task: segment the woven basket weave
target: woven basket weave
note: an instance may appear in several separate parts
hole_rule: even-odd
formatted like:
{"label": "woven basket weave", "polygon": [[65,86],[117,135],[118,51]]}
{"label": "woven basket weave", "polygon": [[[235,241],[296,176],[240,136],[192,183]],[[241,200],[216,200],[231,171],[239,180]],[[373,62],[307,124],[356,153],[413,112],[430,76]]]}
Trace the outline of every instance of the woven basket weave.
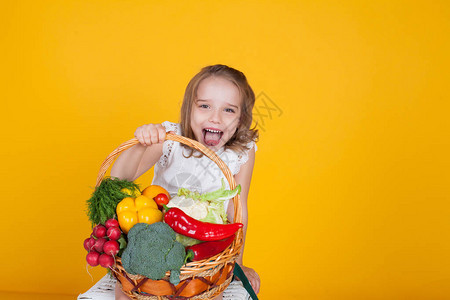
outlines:
{"label": "woven basket weave", "polygon": [[[212,299],[225,290],[231,281],[235,262],[240,252],[243,241],[243,230],[239,229],[233,242],[230,246],[221,253],[206,260],[197,261],[188,263],[181,268],[180,283],[175,286],[169,282],[170,273],[168,271],[162,280],[152,280],[140,275],[133,275],[126,272],[122,266],[120,258],[116,257],[116,263],[112,268],[113,274],[121,284],[122,289],[126,295],[133,299],[145,300],[182,299]],[[166,133],[166,140],[170,140],[179,142],[201,152],[217,164],[225,176],[231,189],[236,188],[236,183],[232,174],[228,167],[220,158],[217,154],[197,141],[181,136],[170,133]],[[110,154],[102,164],[97,178],[96,187],[98,187],[104,178],[106,172],[120,153],[139,143],[137,139],[135,138],[123,143]],[[239,194],[233,198],[234,208],[234,222],[242,222],[242,209]]]}

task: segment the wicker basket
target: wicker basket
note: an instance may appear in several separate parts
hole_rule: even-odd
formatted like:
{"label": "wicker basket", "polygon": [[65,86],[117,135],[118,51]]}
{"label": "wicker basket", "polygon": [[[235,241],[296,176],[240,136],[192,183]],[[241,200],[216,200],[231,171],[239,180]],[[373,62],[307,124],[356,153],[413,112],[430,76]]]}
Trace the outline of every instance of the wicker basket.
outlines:
{"label": "wicker basket", "polygon": [[[178,285],[174,285],[169,282],[169,272],[167,272],[165,277],[160,280],[152,280],[140,275],[133,275],[126,272],[122,266],[120,258],[117,257],[116,263],[112,268],[113,274],[121,284],[122,289],[126,295],[133,299],[153,300],[174,299],[212,299],[225,290],[231,281],[235,262],[240,252],[243,241],[243,232],[241,228],[236,234],[236,238],[230,246],[221,253],[206,260],[197,261],[188,263],[181,268],[180,282]],[[186,145],[199,151],[215,162],[224,174],[232,190],[236,187],[236,183],[232,174],[227,165],[218,157],[216,153],[198,142],[182,136],[177,135],[170,133],[166,133],[166,140],[176,141]],[[122,152],[139,143],[137,139],[134,138],[122,144],[111,153],[105,160],[101,166],[97,179],[96,187],[98,187],[103,179],[106,172],[117,156]],[[242,222],[242,210],[239,195],[237,195],[233,198],[234,208],[234,222]]]}

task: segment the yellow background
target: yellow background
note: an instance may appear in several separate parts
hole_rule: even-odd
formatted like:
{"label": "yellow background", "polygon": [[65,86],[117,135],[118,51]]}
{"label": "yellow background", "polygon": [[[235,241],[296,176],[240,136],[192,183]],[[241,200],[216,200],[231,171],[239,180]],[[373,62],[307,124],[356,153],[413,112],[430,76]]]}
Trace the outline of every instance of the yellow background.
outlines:
{"label": "yellow background", "polygon": [[[93,283],[86,270],[83,241],[90,233],[90,226],[84,211],[102,161],[120,143],[132,137],[136,127],[149,122],[177,121],[183,93],[189,79],[205,65],[221,63],[235,67],[245,72],[258,97],[259,114],[256,118],[262,126],[249,202],[250,223],[244,261],[260,273],[262,280],[261,299],[450,299],[449,110],[449,18],[450,6],[447,1],[188,1],[109,1],[3,1],[0,19],[2,61],[1,96],[3,105],[1,155],[2,204],[0,221],[2,230],[0,290],[75,295],[88,289]],[[88,270],[97,281],[106,271],[97,266]],[[150,184],[151,174],[146,174],[137,182]],[[273,110],[263,108],[263,99]]]}

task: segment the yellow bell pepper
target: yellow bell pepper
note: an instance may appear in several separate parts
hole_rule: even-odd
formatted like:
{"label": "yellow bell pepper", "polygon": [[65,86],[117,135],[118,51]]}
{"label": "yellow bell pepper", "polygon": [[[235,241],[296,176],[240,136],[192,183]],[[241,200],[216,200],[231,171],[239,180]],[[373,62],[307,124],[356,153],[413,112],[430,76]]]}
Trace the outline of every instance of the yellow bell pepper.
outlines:
{"label": "yellow bell pepper", "polygon": [[125,234],[137,223],[145,223],[150,224],[162,221],[163,219],[163,215],[154,200],[142,195],[135,198],[127,197],[125,198],[117,205],[116,210],[120,227]]}

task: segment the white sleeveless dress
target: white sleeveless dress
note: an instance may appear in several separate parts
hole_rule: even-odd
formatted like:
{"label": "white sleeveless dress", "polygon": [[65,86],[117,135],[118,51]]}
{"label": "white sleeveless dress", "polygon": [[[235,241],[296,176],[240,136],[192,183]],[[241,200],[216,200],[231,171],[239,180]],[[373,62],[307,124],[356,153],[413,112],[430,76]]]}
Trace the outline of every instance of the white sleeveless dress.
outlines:
{"label": "white sleeveless dress", "polygon": [[[186,188],[192,191],[197,191],[200,193],[210,192],[221,188],[223,178],[229,190],[229,185],[225,178],[225,176],[217,165],[210,159],[204,155],[199,158],[192,156],[188,158],[184,157],[189,154],[189,150],[184,147],[178,142],[168,140],[163,143],[163,154],[158,162],[154,167],[154,176],[152,184],[161,186],[166,188],[170,195],[173,196],[177,194],[179,188]],[[246,146],[250,149],[242,153],[238,153],[229,149],[225,150],[223,146],[216,153],[227,165],[233,175],[239,174],[240,167],[248,161],[248,153],[254,146],[257,151],[256,143],[251,142]],[[181,129],[180,124],[167,121],[162,123],[167,132],[172,131],[181,136]],[[224,206],[227,207],[228,203],[227,201]]]}

